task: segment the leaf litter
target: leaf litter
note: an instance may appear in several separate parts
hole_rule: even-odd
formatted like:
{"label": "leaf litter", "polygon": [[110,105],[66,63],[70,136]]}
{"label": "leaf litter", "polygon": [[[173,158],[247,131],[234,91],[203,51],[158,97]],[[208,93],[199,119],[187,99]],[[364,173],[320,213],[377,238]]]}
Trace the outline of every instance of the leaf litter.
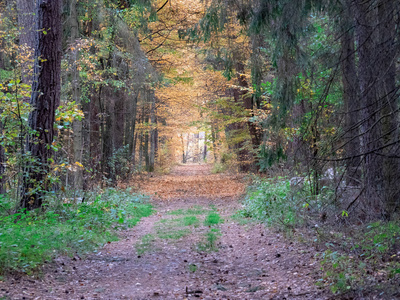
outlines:
{"label": "leaf litter", "polygon": [[[318,277],[318,262],[315,258],[315,250],[287,239],[257,223],[252,222],[242,225],[230,218],[240,207],[239,200],[245,190],[244,176],[235,174],[211,174],[209,165],[185,165],[177,167],[170,175],[149,177],[141,183],[141,192],[150,194],[157,213],[143,219],[134,227],[121,233],[120,241],[106,244],[103,248],[85,258],[76,257],[72,258],[60,257],[53,263],[46,265],[40,276],[14,275],[0,281],[0,298],[9,299],[327,299],[332,296],[326,290],[318,288],[314,283]],[[212,240],[213,249],[199,249],[198,245],[202,243],[209,233],[216,233]],[[211,215],[214,220],[220,216],[222,221],[207,222],[206,218]],[[160,232],[170,232],[174,239],[156,233]],[[185,235],[173,234],[184,229]]]}

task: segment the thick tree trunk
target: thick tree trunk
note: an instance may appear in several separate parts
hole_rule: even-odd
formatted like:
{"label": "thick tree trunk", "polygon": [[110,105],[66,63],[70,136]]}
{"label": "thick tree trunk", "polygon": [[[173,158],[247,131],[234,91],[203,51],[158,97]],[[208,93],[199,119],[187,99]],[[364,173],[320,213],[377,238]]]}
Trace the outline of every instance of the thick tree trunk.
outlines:
{"label": "thick tree trunk", "polygon": [[54,135],[54,131],[53,127],[55,119],[55,111],[59,104],[61,85],[60,79],[61,65],[61,43],[62,39],[61,22],[61,0],[38,0],[36,12],[37,20],[37,26],[35,52],[35,57],[34,78],[32,90],[31,104],[32,110],[29,116],[29,125],[33,133],[27,141],[27,150],[34,160],[27,168],[25,175],[20,206],[29,210],[36,208],[41,207],[43,199],[44,192],[49,190],[49,185],[48,174],[52,156],[52,146]]}
{"label": "thick tree trunk", "polygon": [[380,111],[378,98],[376,92],[377,79],[376,74],[378,72],[375,51],[377,50],[373,39],[375,25],[374,11],[370,1],[360,0],[356,0],[354,3],[356,22],[356,28],[359,62],[360,109],[360,119],[364,121],[361,126],[362,133],[361,140],[361,153],[364,154],[364,163],[363,167],[364,175],[364,192],[365,205],[370,208],[373,215],[381,214],[381,205],[379,197],[379,192],[382,188],[382,170],[381,159],[373,151],[381,145],[379,137],[380,133],[379,123],[376,122]]}
{"label": "thick tree trunk", "polygon": [[[379,40],[378,44],[381,49],[379,53],[378,63],[380,67],[380,72],[379,76],[381,80],[378,90],[378,98],[382,105],[382,110],[380,116],[382,119],[382,130],[381,134],[383,139],[382,144],[387,145],[392,143],[398,140],[399,129],[398,126],[398,101],[399,99],[396,88],[396,62],[398,59],[398,49],[396,46],[397,33],[395,20],[400,8],[394,6],[393,1],[381,0],[378,3],[378,8]],[[398,186],[398,181],[400,177],[400,159],[393,156],[400,152],[400,143],[397,143],[384,149],[381,154],[383,161],[383,196],[385,204],[385,217],[389,218],[400,205],[400,189]]]}
{"label": "thick tree trunk", "polygon": [[351,4],[350,0],[346,0],[343,4],[341,47],[341,61],[342,73],[343,95],[343,99],[346,112],[346,120],[345,151],[347,157],[352,157],[347,164],[347,184],[356,185],[360,184],[361,176],[360,171],[360,163],[361,159],[357,155],[360,149],[359,128],[357,124],[359,117],[359,107],[358,76],[356,68],[355,53],[355,45],[354,32],[352,29],[353,23],[349,9]]}
{"label": "thick tree trunk", "polygon": [[398,95],[396,98],[395,64],[398,55],[396,47],[395,10],[399,8],[394,6],[392,1],[380,1],[376,2],[361,0],[354,1],[359,60],[359,76],[361,107],[362,134],[361,143],[361,154],[364,154],[364,199],[373,216],[382,216],[388,219],[398,203],[399,159],[395,156],[399,153],[398,130],[398,116],[397,109]]}

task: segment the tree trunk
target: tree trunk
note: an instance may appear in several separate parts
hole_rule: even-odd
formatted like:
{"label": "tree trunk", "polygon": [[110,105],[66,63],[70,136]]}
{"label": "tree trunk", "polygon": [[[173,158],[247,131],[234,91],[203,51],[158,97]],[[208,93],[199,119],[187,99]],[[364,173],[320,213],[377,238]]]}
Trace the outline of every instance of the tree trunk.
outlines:
{"label": "tree trunk", "polygon": [[137,132],[135,132],[133,142],[133,149],[131,157],[131,162],[134,168],[136,165],[136,148],[138,136]]}
{"label": "tree trunk", "polygon": [[360,0],[354,1],[355,15],[357,23],[356,27],[359,62],[359,77],[361,113],[359,118],[364,121],[361,126],[362,133],[361,140],[361,153],[365,154],[363,167],[364,175],[364,193],[365,205],[370,208],[372,215],[381,214],[381,204],[379,198],[379,192],[382,182],[382,171],[381,160],[374,152],[380,145],[379,135],[380,131],[379,127],[379,123],[376,123],[379,110],[379,103],[376,93],[376,78],[377,66],[375,53],[374,32],[375,24],[374,11],[371,5],[370,1]]}
{"label": "tree trunk", "polygon": [[137,107],[137,106],[139,94],[139,90],[134,96],[130,105],[131,108],[130,113],[129,121],[129,129],[128,127],[129,132],[127,132],[127,136],[129,136],[128,142],[129,146],[129,152],[131,157],[132,165],[135,165],[136,147],[136,138],[134,137],[137,137],[136,130]]}
{"label": "tree trunk", "polygon": [[[379,83],[378,94],[378,98],[382,105],[382,109],[380,115],[382,119],[382,144],[387,145],[398,140],[398,97],[396,87],[396,62],[398,59],[398,49],[396,46],[396,36],[397,36],[395,19],[399,9],[398,7],[394,7],[393,1],[381,0],[378,3],[378,8],[379,40],[378,45],[383,49],[379,49],[378,65],[380,66],[380,71],[379,76],[382,81]],[[383,199],[385,203],[385,217],[390,218],[400,204],[400,190],[398,186],[398,180],[400,177],[400,162],[399,158],[391,157],[400,152],[399,149],[400,144],[397,143],[382,150],[381,157],[383,161]]]}
{"label": "tree trunk", "polygon": [[150,142],[150,148],[149,167],[149,171],[153,173],[155,166],[156,150],[157,142],[156,138],[157,134],[156,111],[156,98],[154,94],[154,91],[151,91],[150,95],[151,99],[150,116],[151,125]]}
{"label": "tree trunk", "polygon": [[[0,144],[0,194],[2,194],[6,193],[6,189],[5,182],[6,184],[5,170],[6,172],[5,166],[6,160],[4,147]],[[3,124],[0,120],[0,133],[2,136],[3,132]],[[0,116],[2,112],[2,109],[0,109]]]}
{"label": "tree trunk", "polygon": [[35,35],[36,25],[35,27],[36,19],[35,15],[36,5],[36,0],[17,0],[18,24],[20,32],[19,41],[20,49],[20,53],[24,58],[21,62],[21,81],[26,84],[31,85],[33,80],[32,73],[29,71],[32,66],[31,60],[33,60],[35,44]]}
{"label": "tree trunk", "polygon": [[204,141],[203,154],[203,158],[202,156],[203,161],[206,161],[207,157],[207,136],[205,133],[204,137]]}
{"label": "tree trunk", "polygon": [[27,168],[24,178],[20,206],[29,210],[41,207],[43,199],[44,192],[48,191],[50,187],[48,178],[49,166],[52,155],[52,146],[54,135],[55,110],[59,106],[61,85],[60,79],[61,65],[61,43],[62,39],[61,22],[61,0],[38,0],[36,12],[37,22],[35,53],[34,82],[33,80],[31,103],[32,110],[29,116],[29,125],[33,133],[29,138],[26,145],[27,149],[34,161]]}
{"label": "tree trunk", "polygon": [[[79,76],[79,72],[77,66],[79,51],[75,46],[75,50],[71,50],[71,67],[72,99],[80,110],[82,106],[81,101],[80,80]],[[83,124],[81,120],[74,120],[73,125],[73,154],[74,160],[72,163],[78,162],[83,164],[83,143],[82,126]],[[71,29],[70,44],[74,44],[79,37],[79,28],[77,10],[77,0],[72,0],[70,4],[70,27]],[[74,190],[83,190],[83,168],[77,166],[73,176],[74,180]]]}
{"label": "tree trunk", "polygon": [[360,148],[359,129],[357,123],[359,119],[359,96],[358,87],[359,85],[355,57],[355,48],[354,31],[352,30],[353,24],[349,9],[351,5],[350,0],[346,0],[343,4],[341,47],[341,58],[343,93],[343,99],[346,112],[346,125],[347,131],[345,135],[345,151],[347,157],[352,157],[347,164],[347,184],[356,185],[360,184],[361,176],[360,171],[360,157],[357,156]]}
{"label": "tree trunk", "polygon": [[214,123],[212,123],[211,126],[211,134],[213,149],[214,163],[216,163],[218,162],[217,151],[217,138],[216,129]]}
{"label": "tree trunk", "polygon": [[117,98],[115,100],[114,117],[115,121],[113,123],[113,132],[114,146],[115,150],[117,150],[123,147],[124,143],[124,134],[125,118],[124,105],[126,101],[126,96],[127,91],[123,90],[118,90],[120,91],[116,91]]}
{"label": "tree trunk", "polygon": [[113,129],[115,125],[113,121],[115,106],[115,100],[112,95],[112,92],[108,86],[103,89],[106,91],[105,95],[107,100],[103,101],[104,108],[103,115],[103,126],[102,139],[103,153],[102,157],[103,175],[110,179],[114,182],[116,178],[115,177],[115,171],[114,167],[110,163],[110,159],[113,155],[114,150],[113,137],[112,138]]}
{"label": "tree trunk", "polygon": [[102,124],[102,120],[99,114],[99,107],[101,100],[101,93],[102,89],[100,85],[97,97],[98,101],[95,101],[95,94],[96,90],[94,88],[92,92],[93,96],[89,103],[89,117],[88,115],[89,121],[89,143],[90,157],[89,159],[91,163],[91,169],[95,170],[99,170],[99,165],[101,161],[101,140]]}
{"label": "tree trunk", "polygon": [[[144,153],[145,163],[145,167],[146,171],[150,171],[150,164],[149,147],[149,132],[147,129],[144,134],[143,155]],[[149,120],[147,115],[146,124]]]}

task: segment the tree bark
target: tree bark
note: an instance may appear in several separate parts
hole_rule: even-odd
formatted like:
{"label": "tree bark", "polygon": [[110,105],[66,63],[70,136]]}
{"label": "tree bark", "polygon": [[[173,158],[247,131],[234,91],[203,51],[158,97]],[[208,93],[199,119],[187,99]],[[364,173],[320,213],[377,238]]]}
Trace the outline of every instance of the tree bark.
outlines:
{"label": "tree bark", "polygon": [[135,165],[136,147],[135,137],[136,135],[136,128],[137,108],[137,104],[140,91],[137,91],[133,96],[132,100],[128,102],[128,107],[131,109],[127,110],[130,112],[130,117],[125,119],[127,120],[126,126],[126,135],[125,133],[126,139],[125,144],[129,144],[129,152],[131,159],[132,165]]}
{"label": "tree bark", "polygon": [[[80,81],[79,72],[77,66],[78,59],[79,55],[79,49],[76,47],[72,47],[76,49],[71,50],[71,69],[72,91],[72,99],[80,110],[82,108],[81,101]],[[83,141],[82,128],[83,124],[81,120],[74,120],[73,125],[73,155],[74,159],[73,163],[78,162],[82,164],[83,162]],[[71,27],[70,44],[74,44],[79,37],[79,28],[77,10],[77,0],[71,0],[70,7],[70,29]],[[83,170],[80,166],[76,166],[76,169],[73,176],[74,180],[74,190],[83,190]]]}
{"label": "tree bark", "polygon": [[364,173],[364,193],[365,205],[370,208],[373,215],[380,214],[381,204],[379,198],[379,191],[382,180],[382,168],[380,158],[372,151],[380,146],[379,133],[380,133],[379,124],[376,123],[379,112],[379,103],[376,92],[376,78],[377,66],[375,53],[376,49],[374,39],[373,41],[375,24],[374,12],[370,1],[360,0],[356,0],[354,3],[359,62],[360,109],[360,119],[364,121],[361,125],[362,134],[361,137],[361,153],[365,153],[363,169]]}
{"label": "tree bark", "polygon": [[214,163],[216,163],[218,162],[218,158],[217,154],[218,152],[217,145],[217,141],[216,126],[214,122],[211,125],[211,134],[213,149]]}
{"label": "tree bark", "polygon": [[[378,98],[382,105],[382,109],[380,116],[382,119],[382,130],[381,134],[383,139],[382,144],[384,145],[392,143],[398,139],[399,128],[398,127],[398,97],[396,87],[396,62],[398,59],[398,49],[396,46],[396,25],[395,21],[399,8],[394,6],[393,1],[379,0],[378,5],[378,25],[379,39],[378,44],[381,49],[379,52],[378,63],[380,67],[380,72],[379,76],[381,80],[378,90]],[[390,218],[400,204],[400,190],[398,186],[398,180],[400,177],[400,158],[391,158],[390,156],[400,152],[400,144],[398,143],[383,150],[381,158],[383,161],[383,196],[385,204],[385,217]]]}
{"label": "tree bark", "polygon": [[157,133],[156,112],[156,98],[154,94],[154,91],[151,91],[150,96],[151,97],[150,110],[151,131],[150,134],[150,147],[149,168],[149,172],[153,172],[155,167],[156,150],[157,144]]}
{"label": "tree bark", "polygon": [[[376,2],[360,0],[354,1],[359,61],[359,82],[360,88],[362,133],[361,140],[361,154],[364,154],[364,197],[366,206],[371,212],[373,217],[377,215],[388,219],[398,203],[399,190],[397,186],[399,175],[399,159],[390,157],[399,153],[398,132],[398,118],[397,107],[398,97],[396,89],[396,75],[395,64],[398,54],[395,42],[397,38],[395,20],[395,12],[396,8],[391,1],[380,0]],[[383,148],[381,152],[374,150]],[[391,147],[385,146],[392,143]]]}
{"label": "tree bark", "polygon": [[32,89],[31,104],[32,110],[29,116],[29,126],[33,132],[29,138],[26,147],[31,156],[34,161],[28,166],[24,177],[24,181],[20,206],[29,210],[41,207],[43,200],[44,193],[50,189],[48,176],[49,166],[53,154],[52,147],[54,136],[54,131],[53,127],[55,119],[55,113],[60,101],[60,96],[61,84],[60,80],[61,66],[61,43],[62,39],[61,22],[61,14],[62,0],[38,0],[36,11],[37,23],[35,54],[34,79]]}
{"label": "tree bark", "polygon": [[102,154],[101,144],[102,120],[99,114],[100,110],[101,94],[102,89],[100,85],[97,97],[98,101],[95,101],[95,95],[96,91],[93,87],[91,94],[94,96],[90,99],[88,111],[88,120],[89,129],[88,127],[89,139],[89,151],[90,155],[91,169],[95,170],[99,170],[99,165],[101,161],[101,152]]}
{"label": "tree bark", "polygon": [[113,121],[115,106],[115,100],[113,97],[110,87],[104,87],[106,99],[104,102],[103,100],[104,110],[102,111],[103,117],[102,144],[103,148],[103,152],[102,159],[101,163],[103,167],[103,175],[107,178],[112,179],[110,180],[115,181],[115,171],[112,167],[110,163],[110,159],[113,155],[114,149],[114,141],[112,135],[114,126]]}
{"label": "tree bark", "polygon": [[[118,150],[124,146],[125,118],[125,113],[124,108],[126,100],[126,97],[127,91],[123,90],[116,91],[117,98],[115,100],[114,118],[115,120],[113,128],[113,132],[114,144],[115,150]],[[130,117],[129,115],[128,118]]]}
{"label": "tree bark", "polygon": [[343,95],[343,99],[346,112],[346,129],[345,140],[347,143],[345,147],[346,157],[353,157],[347,164],[347,182],[352,185],[356,185],[360,184],[361,176],[360,171],[360,157],[357,155],[360,148],[359,129],[357,123],[359,119],[359,93],[358,88],[359,84],[355,58],[355,42],[353,26],[353,21],[350,10],[351,0],[345,0],[343,4],[342,24],[341,33],[341,63],[342,73]]}
{"label": "tree bark", "polygon": [[36,0],[17,0],[18,24],[20,32],[19,41],[21,55],[28,58],[28,60],[21,60],[21,81],[26,84],[31,85],[33,79],[32,75],[29,70],[32,66],[30,60],[33,59],[35,44],[36,17],[35,16],[36,4]]}

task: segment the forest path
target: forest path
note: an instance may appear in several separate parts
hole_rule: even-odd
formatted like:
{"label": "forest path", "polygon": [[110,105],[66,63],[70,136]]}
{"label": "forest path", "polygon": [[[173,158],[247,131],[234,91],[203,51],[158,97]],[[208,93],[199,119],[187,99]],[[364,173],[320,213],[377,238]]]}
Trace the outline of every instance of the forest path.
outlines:
{"label": "forest path", "polygon": [[169,175],[149,177],[142,182],[142,190],[152,195],[156,213],[144,219],[133,228],[123,233],[123,239],[108,244],[100,250],[84,259],[60,259],[46,271],[42,280],[29,280],[15,281],[16,294],[21,296],[12,299],[38,299],[242,299],[325,299],[326,295],[315,287],[313,277],[318,264],[314,259],[313,250],[294,242],[290,242],[279,235],[268,230],[263,225],[232,219],[232,215],[240,206],[238,199],[243,193],[245,188],[242,175],[210,174],[210,167],[206,165],[180,165]]}

